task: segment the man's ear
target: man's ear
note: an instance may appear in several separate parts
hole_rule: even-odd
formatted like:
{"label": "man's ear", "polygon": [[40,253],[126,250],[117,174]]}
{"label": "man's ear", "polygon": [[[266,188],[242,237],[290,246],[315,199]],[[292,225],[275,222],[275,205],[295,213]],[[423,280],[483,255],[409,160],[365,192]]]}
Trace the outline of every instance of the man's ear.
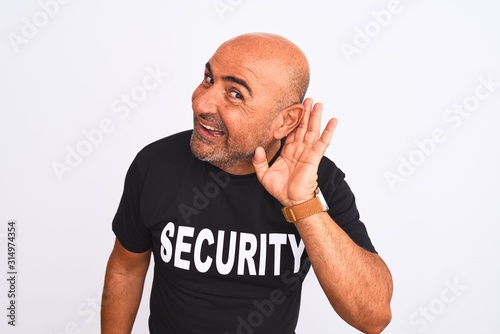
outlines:
{"label": "man's ear", "polygon": [[280,111],[276,119],[277,123],[278,121],[277,127],[273,134],[275,139],[280,140],[286,136],[290,133],[299,125],[304,113],[304,104],[297,103],[284,109]]}

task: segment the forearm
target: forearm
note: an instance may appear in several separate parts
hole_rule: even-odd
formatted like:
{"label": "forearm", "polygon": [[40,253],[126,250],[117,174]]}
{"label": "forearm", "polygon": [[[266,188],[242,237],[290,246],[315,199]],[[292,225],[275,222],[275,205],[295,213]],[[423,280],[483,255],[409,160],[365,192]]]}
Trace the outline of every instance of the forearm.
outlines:
{"label": "forearm", "polygon": [[134,272],[126,271],[110,259],[106,272],[101,307],[101,334],[126,334],[131,333],[140,303],[142,295],[147,267],[139,268],[141,269]]}
{"label": "forearm", "polygon": [[366,333],[379,333],[387,325],[391,318],[390,301],[392,294],[392,280],[389,270],[380,257],[365,250],[355,244],[350,238],[330,217],[327,213],[320,213],[298,221],[295,224],[304,242],[310,260],[320,283],[331,304],[338,314],[348,323]]}

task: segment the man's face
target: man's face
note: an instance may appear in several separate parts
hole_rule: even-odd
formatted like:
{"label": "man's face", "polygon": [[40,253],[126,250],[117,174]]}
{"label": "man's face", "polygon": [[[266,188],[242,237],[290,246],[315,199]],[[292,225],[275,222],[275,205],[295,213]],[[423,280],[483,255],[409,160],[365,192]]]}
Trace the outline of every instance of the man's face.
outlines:
{"label": "man's face", "polygon": [[194,113],[194,129],[191,141],[191,148],[195,156],[229,172],[250,172],[251,162],[256,147],[261,146],[267,150],[271,144],[275,146],[277,142],[273,137],[275,126],[273,121],[277,113],[282,90],[278,84],[276,78],[282,77],[271,63],[258,60],[246,55],[244,50],[226,45],[218,50],[206,65],[203,82],[194,90],[192,97],[192,106]]}

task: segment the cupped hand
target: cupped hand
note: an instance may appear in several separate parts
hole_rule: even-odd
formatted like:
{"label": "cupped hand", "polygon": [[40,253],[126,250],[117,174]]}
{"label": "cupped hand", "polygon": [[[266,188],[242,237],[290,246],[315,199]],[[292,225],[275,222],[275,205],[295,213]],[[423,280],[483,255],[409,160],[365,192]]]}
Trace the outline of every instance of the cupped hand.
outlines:
{"label": "cupped hand", "polygon": [[323,107],[321,103],[313,104],[313,99],[307,98],[304,102],[304,114],[299,124],[287,137],[278,159],[270,167],[267,161],[264,148],[258,147],[255,152],[252,162],[259,180],[266,190],[284,206],[290,206],[302,203],[314,197],[314,191],[317,186],[317,174],[320,161],[329,145],[337,124],[337,119],[331,118],[320,135],[321,117]]}

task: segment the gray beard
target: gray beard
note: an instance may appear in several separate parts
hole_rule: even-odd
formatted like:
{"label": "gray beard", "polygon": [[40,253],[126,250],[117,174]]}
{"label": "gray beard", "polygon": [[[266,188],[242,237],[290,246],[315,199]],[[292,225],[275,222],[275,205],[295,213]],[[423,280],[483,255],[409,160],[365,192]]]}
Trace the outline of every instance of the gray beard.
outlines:
{"label": "gray beard", "polygon": [[[222,155],[220,154],[210,154],[210,152],[202,152],[204,153],[196,152],[193,148],[193,136],[196,136],[196,132],[193,132],[191,137],[190,144],[191,151],[196,158],[202,161],[207,162],[223,170],[230,168],[242,162],[246,163],[251,162],[254,154],[254,150],[250,152],[230,152],[224,151]],[[205,141],[203,137],[197,136],[197,139],[207,144],[211,144]]]}

